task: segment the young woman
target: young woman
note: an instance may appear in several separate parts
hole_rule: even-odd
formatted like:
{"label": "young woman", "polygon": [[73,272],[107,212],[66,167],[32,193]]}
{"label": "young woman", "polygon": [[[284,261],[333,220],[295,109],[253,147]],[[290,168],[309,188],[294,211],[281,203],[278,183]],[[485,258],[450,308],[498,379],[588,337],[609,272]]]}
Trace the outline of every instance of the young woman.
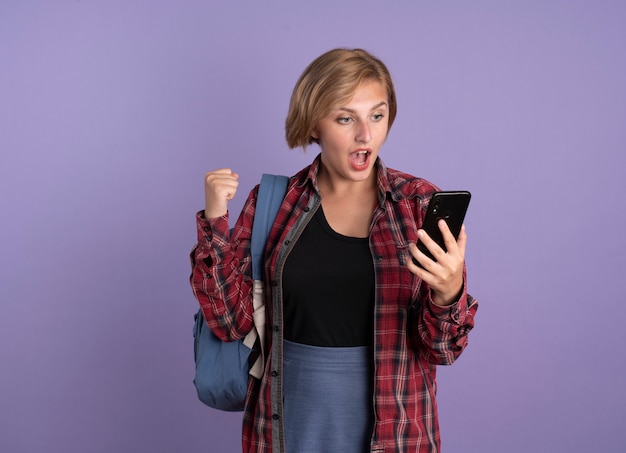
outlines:
{"label": "young woman", "polygon": [[[269,236],[266,251],[266,362],[262,380],[250,379],[243,426],[243,449],[244,453],[371,452],[440,452],[440,440],[437,416],[435,366],[451,364],[465,348],[478,303],[466,292],[464,256],[467,238],[464,228],[456,241],[443,221],[439,224],[447,246],[446,253],[420,229],[429,200],[436,187],[425,180],[386,167],[378,156],[396,115],[396,97],[390,73],[381,61],[361,49],[334,49],[320,56],[307,67],[294,88],[285,127],[288,146],[305,148],[315,142],[322,151],[309,166],[290,178],[286,195]],[[225,342],[242,338],[252,329],[252,281],[250,269],[250,238],[258,187],[253,188],[230,235],[227,206],[238,189],[238,176],[232,169],[219,169],[205,174],[205,209],[197,214],[198,244],[192,253],[192,287],[212,331]],[[416,248],[420,240],[436,258],[434,262]],[[423,269],[413,264],[412,257],[421,262]]]}

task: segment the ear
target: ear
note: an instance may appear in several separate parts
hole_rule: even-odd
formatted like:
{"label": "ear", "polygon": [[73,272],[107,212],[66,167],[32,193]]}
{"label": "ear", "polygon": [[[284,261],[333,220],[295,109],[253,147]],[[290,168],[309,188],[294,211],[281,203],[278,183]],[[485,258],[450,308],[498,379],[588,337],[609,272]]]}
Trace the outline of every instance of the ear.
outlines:
{"label": "ear", "polygon": [[310,137],[315,140],[319,140],[319,132],[317,128],[318,127],[316,127],[312,129],[310,133]]}

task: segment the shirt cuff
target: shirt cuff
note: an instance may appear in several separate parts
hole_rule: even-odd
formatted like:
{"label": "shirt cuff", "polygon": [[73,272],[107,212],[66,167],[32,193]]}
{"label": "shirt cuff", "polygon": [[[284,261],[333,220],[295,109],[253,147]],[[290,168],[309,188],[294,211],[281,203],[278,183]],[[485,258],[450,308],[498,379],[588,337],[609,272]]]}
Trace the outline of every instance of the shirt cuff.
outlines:
{"label": "shirt cuff", "polygon": [[197,236],[199,246],[208,246],[216,241],[218,242],[227,243],[228,239],[226,236],[229,230],[228,223],[228,213],[220,217],[209,219],[204,219],[204,210],[197,212],[196,216]]}
{"label": "shirt cuff", "polygon": [[429,307],[430,311],[434,317],[440,320],[451,320],[460,325],[462,307],[466,305],[467,297],[465,285],[463,281],[463,285],[456,300],[452,304],[445,306],[435,304],[429,296]]}

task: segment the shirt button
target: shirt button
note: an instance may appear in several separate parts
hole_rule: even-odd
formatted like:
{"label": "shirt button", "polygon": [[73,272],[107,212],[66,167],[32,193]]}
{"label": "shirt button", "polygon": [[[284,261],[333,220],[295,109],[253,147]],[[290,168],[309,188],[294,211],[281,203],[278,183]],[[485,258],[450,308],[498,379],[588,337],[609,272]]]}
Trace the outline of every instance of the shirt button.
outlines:
{"label": "shirt button", "polygon": [[278,376],[278,372],[276,371],[272,371],[271,376],[274,377]]}
{"label": "shirt button", "polygon": [[277,286],[277,282],[276,280],[272,280],[271,285],[275,287]]}
{"label": "shirt button", "polygon": [[279,418],[280,418],[278,414],[273,414],[272,416],[273,420],[279,420]]}
{"label": "shirt button", "polygon": [[310,210],[310,209],[308,206],[304,208],[304,212],[309,212]]}
{"label": "shirt button", "polygon": [[207,232],[211,229],[210,228],[206,226],[202,228],[204,229],[203,230],[206,232]]}

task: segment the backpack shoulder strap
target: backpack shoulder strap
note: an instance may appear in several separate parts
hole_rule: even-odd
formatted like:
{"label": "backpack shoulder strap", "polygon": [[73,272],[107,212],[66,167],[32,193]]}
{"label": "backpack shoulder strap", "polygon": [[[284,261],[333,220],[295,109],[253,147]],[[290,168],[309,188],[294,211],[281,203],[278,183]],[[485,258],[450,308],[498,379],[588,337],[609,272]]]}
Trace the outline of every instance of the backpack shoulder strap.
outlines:
{"label": "backpack shoulder strap", "polygon": [[275,220],[277,213],[284,198],[289,178],[281,175],[263,174],[258,193],[253,223],[251,242],[252,268],[253,279],[261,281],[263,273],[263,257],[268,235]]}

